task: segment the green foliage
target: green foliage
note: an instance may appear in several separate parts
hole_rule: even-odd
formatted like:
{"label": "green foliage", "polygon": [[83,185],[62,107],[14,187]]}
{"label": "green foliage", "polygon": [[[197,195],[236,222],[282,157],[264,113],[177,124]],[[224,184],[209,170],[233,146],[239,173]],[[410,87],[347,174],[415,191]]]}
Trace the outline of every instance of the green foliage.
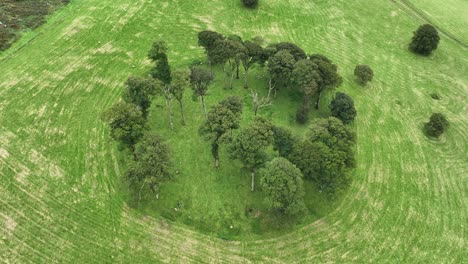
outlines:
{"label": "green foliage", "polygon": [[355,118],[357,114],[356,110],[354,106],[354,102],[352,98],[348,95],[344,93],[338,92],[335,97],[330,103],[330,108],[332,116],[333,116],[341,120],[344,124],[348,124],[354,121]]}
{"label": "green foliage", "polygon": [[142,193],[144,193],[148,190],[155,194],[159,191],[160,184],[170,176],[170,153],[169,148],[163,141],[159,135],[151,133],[146,133],[136,147],[135,152],[136,160],[130,165],[126,173],[126,177],[133,193],[138,194],[140,201]]}
{"label": "green foliage", "polygon": [[150,73],[152,77],[161,81],[166,85],[170,84],[172,79],[171,75],[171,71],[166,54],[161,54],[157,56],[159,58],[156,62],[156,63],[155,67],[151,69]]}
{"label": "green foliage", "polygon": [[414,52],[423,55],[427,56],[431,54],[433,50],[437,49],[440,39],[436,28],[429,24],[425,24],[420,26],[416,32],[414,32],[414,35],[410,44],[410,49]]}
{"label": "green foliage", "polygon": [[430,118],[429,122],[425,124],[424,128],[425,128],[426,133],[430,136],[434,137],[438,137],[444,133],[449,127],[449,123],[445,116],[443,114],[439,113],[433,113]]}
{"label": "green foliage", "polygon": [[184,93],[186,89],[186,88],[190,86],[190,72],[188,69],[182,68],[184,69],[178,69],[172,72],[172,80],[171,84],[172,88],[171,91],[175,99],[179,101],[182,101]]}
{"label": "green foliage", "polygon": [[361,85],[365,85],[370,81],[372,81],[374,74],[372,69],[367,65],[357,65],[354,71],[354,75],[356,76],[357,80]]}
{"label": "green foliage", "polygon": [[153,43],[152,47],[150,50],[148,54],[148,58],[155,62],[161,59],[167,58],[166,54],[168,49],[166,42],[163,40],[158,40],[154,42]]}
{"label": "green foliage", "polygon": [[213,79],[209,71],[199,66],[195,66],[191,68],[190,77],[191,88],[196,96],[205,96],[207,92],[209,86]]}
{"label": "green foliage", "polygon": [[252,170],[264,163],[265,159],[265,149],[274,142],[273,130],[273,126],[270,121],[262,117],[256,117],[253,122],[241,130],[239,134],[230,147],[230,154],[233,159],[239,159],[243,163],[245,167]]}
{"label": "green foliage", "polygon": [[352,150],[355,142],[355,136],[340,120],[333,117],[326,119],[322,119],[310,126],[309,130],[304,139],[296,143],[289,158],[301,171],[307,179],[311,179],[315,181],[318,186],[332,196],[341,191],[349,184],[350,180],[348,174],[348,170],[355,166],[354,154]]}
{"label": "green foliage", "polygon": [[294,68],[295,60],[288,50],[280,50],[270,58],[268,64],[270,76],[271,80],[276,84],[285,85],[289,82]]}
{"label": "green foliage", "polygon": [[118,102],[110,108],[103,113],[102,118],[103,121],[109,124],[111,132],[111,137],[115,140],[119,141],[130,148],[133,149],[135,145],[142,136],[144,131],[146,122],[141,112],[136,105],[130,103],[122,102]]}
{"label": "green foliage", "polygon": [[274,140],[274,144],[273,149],[278,152],[281,157],[288,157],[292,151],[293,147],[297,140],[296,136],[294,135],[290,129],[278,126],[274,126],[273,128]]}
{"label": "green foliage", "polygon": [[310,105],[311,97],[317,93],[319,88],[319,83],[321,83],[321,78],[319,70],[317,65],[310,60],[303,59],[295,63],[293,72],[292,73],[292,80],[300,89],[300,90],[303,95],[303,102],[299,109],[297,110],[296,115],[296,121],[301,124],[305,124],[309,119]]}
{"label": "green foliage", "polygon": [[315,106],[317,110],[319,107],[319,103],[321,96],[322,92],[334,89],[340,86],[343,82],[342,78],[338,73],[338,69],[336,65],[332,63],[330,59],[329,59],[323,55],[319,54],[314,54],[310,56],[310,60],[314,62],[317,66],[320,77],[317,82],[318,84],[317,96],[317,100]]}
{"label": "green foliage", "polygon": [[256,8],[258,6],[259,0],[241,0],[242,4],[246,7],[251,8]]}
{"label": "green foliage", "polygon": [[231,142],[231,134],[232,130],[239,128],[242,110],[242,103],[239,97],[231,96],[212,107],[208,113],[206,121],[201,126],[199,129],[199,134],[203,136],[208,141],[211,143],[211,151],[216,163],[216,167],[218,167],[219,153],[219,144],[225,142]]}
{"label": "green foliage", "polygon": [[148,110],[151,105],[152,100],[154,95],[155,95],[160,91],[161,83],[158,82],[149,78],[135,77],[129,77],[126,83],[126,88],[122,96],[125,102],[131,103],[137,106],[141,111],[144,118],[147,118]]}
{"label": "green foliage", "polygon": [[286,50],[287,51],[294,57],[294,60],[298,61],[303,59],[307,59],[307,56],[303,49],[300,48],[300,47],[293,43],[287,42],[281,42],[279,43],[273,44],[270,46],[274,47],[277,51],[277,52]]}
{"label": "green foliage", "polygon": [[223,40],[224,38],[222,34],[213,31],[207,30],[198,33],[198,45],[204,48],[206,53],[207,53],[214,48],[214,43],[218,40]]}
{"label": "green foliage", "polygon": [[263,190],[267,195],[266,202],[270,208],[281,212],[288,215],[296,215],[305,212],[304,193],[305,195],[302,178],[303,176],[301,172],[296,166],[286,159],[281,157],[278,157],[267,163],[264,169],[259,172],[262,174],[260,182]]}

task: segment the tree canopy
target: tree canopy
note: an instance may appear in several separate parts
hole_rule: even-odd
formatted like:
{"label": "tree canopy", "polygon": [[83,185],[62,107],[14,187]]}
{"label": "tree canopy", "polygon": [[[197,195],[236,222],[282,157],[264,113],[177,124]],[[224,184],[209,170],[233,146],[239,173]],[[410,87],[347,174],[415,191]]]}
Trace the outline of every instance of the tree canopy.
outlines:
{"label": "tree canopy", "polygon": [[417,29],[414,33],[414,35],[410,44],[410,49],[414,52],[426,56],[431,54],[433,50],[437,49],[440,39],[438,32],[435,27],[429,24],[424,24]]}
{"label": "tree canopy", "polygon": [[136,105],[130,103],[122,102],[118,102],[110,108],[103,113],[102,117],[103,121],[109,124],[111,132],[111,137],[115,140],[119,141],[133,150],[134,146],[143,135],[144,130],[146,122],[143,117],[142,112],[138,109]]}
{"label": "tree canopy", "polygon": [[144,118],[148,117],[147,116],[149,107],[150,107],[153,96],[157,94],[160,89],[161,84],[154,80],[150,78],[136,77],[129,77],[125,84],[126,88],[122,96],[122,97],[126,102],[131,103],[137,106],[141,111]]}
{"label": "tree canopy", "polygon": [[348,95],[344,93],[338,92],[335,97],[330,103],[330,108],[332,116],[333,116],[341,120],[344,124],[348,124],[354,121],[355,118],[357,114],[356,110],[354,106],[354,102],[352,98]]}
{"label": "tree canopy", "polygon": [[302,59],[307,59],[307,56],[303,49],[301,48],[297,45],[293,43],[287,42],[279,42],[281,43],[277,43],[270,45],[273,47],[278,51],[288,50],[287,51],[293,56],[295,61],[298,61]]}
{"label": "tree canopy", "polygon": [[372,69],[367,65],[357,65],[354,71],[354,75],[356,76],[358,83],[362,84],[360,85],[365,85],[370,81],[372,81],[374,74]]}
{"label": "tree canopy", "polygon": [[266,202],[269,207],[288,215],[296,215],[305,211],[304,195],[305,195],[302,178],[303,177],[301,171],[294,165],[286,159],[281,157],[278,157],[267,163],[264,169],[260,170],[261,177],[260,182],[262,189],[267,194]]}

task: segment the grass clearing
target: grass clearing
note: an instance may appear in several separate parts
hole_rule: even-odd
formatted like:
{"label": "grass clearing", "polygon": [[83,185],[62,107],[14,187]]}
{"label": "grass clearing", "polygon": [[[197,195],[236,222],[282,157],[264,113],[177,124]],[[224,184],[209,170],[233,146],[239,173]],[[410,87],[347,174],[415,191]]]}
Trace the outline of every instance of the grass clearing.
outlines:
{"label": "grass clearing", "polygon": [[[84,0],[74,1],[50,17],[49,21],[36,31],[28,33],[0,56],[0,199],[0,259],[18,263],[71,262],[95,263],[110,262],[284,262],[293,263],[316,262],[436,262],[461,263],[467,256],[466,245],[468,152],[466,103],[468,62],[465,48],[442,35],[440,47],[427,59],[412,54],[406,49],[413,32],[422,23],[390,1],[316,1],[292,0],[288,2],[266,0],[257,11],[245,11],[234,1],[173,1],[168,3],[146,0]],[[122,155],[109,137],[107,128],[99,119],[99,113],[118,99],[124,82],[130,74],[141,75],[150,67],[145,57],[153,39],[163,37],[169,45],[169,59],[172,66],[182,66],[203,57],[203,52],[195,46],[197,30],[211,28],[225,34],[236,33],[247,39],[262,34],[267,41],[291,41],[301,45],[308,52],[328,55],[339,67],[345,82],[340,89],[353,97],[358,113],[355,125],[358,137],[356,150],[357,164],[353,184],[341,202],[332,212],[309,224],[305,224],[285,234],[268,238],[242,237],[237,241],[228,241],[198,232],[182,224],[132,210],[125,205],[126,196],[119,189],[119,176],[124,169]],[[420,130],[432,112],[444,112],[451,123],[450,130],[439,140],[428,139]],[[364,89],[354,83],[353,68],[358,64],[368,64],[374,69],[375,79]],[[452,2],[460,8],[442,17],[445,26],[466,23],[462,1]],[[214,183],[224,189],[240,172],[222,160],[222,170],[236,172]],[[165,109],[159,109],[152,115],[152,126],[167,129]],[[282,111],[271,112],[272,117],[288,125],[289,105],[281,103]],[[194,120],[188,126],[198,126],[201,110],[195,102],[189,102]],[[186,183],[177,180],[165,187],[170,194],[180,190]],[[430,10],[423,0],[413,0],[413,4],[423,10]],[[178,153],[178,158],[184,162],[197,153]],[[215,95],[206,97],[210,106],[220,98]],[[429,95],[436,91],[443,100],[433,100]],[[210,162],[207,152],[199,158],[205,164]],[[197,136],[186,140],[205,145]],[[207,205],[192,203],[192,211]],[[209,202],[221,208],[220,199]],[[206,198],[224,197],[223,192]],[[466,30],[456,26],[465,37]],[[177,128],[178,137],[186,136]],[[446,10],[444,3],[436,10]],[[66,31],[75,33],[63,37]],[[319,214],[328,208],[318,208]]]}

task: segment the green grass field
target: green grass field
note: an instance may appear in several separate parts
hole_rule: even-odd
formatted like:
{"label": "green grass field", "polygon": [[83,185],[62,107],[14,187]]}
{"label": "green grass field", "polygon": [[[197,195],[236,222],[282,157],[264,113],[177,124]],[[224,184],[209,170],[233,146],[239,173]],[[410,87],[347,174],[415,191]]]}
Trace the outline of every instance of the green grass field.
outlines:
{"label": "green grass field", "polygon": [[[461,263],[468,257],[466,224],[468,219],[468,152],[466,95],[468,91],[468,53],[466,47],[442,34],[439,49],[430,57],[415,56],[406,49],[412,33],[423,21],[400,1],[367,0],[345,1],[263,1],[257,11],[244,10],[236,1],[75,0],[51,17],[47,23],[35,31],[26,33],[12,48],[0,54],[0,262],[23,263],[86,263],[211,262],[320,263],[324,262],[359,263]],[[226,163],[225,152],[221,153],[222,168],[217,172],[211,170],[209,146],[193,133],[203,118],[200,103],[192,101],[190,91],[185,96],[188,125],[184,129],[178,123],[178,109],[174,107],[176,126],[174,132],[170,132],[163,102],[155,100],[150,119],[151,127],[160,132],[173,147],[175,164],[182,173],[163,187],[161,199],[137,211],[126,206],[127,195],[121,183],[121,175],[125,168],[124,155],[110,138],[108,129],[99,119],[100,113],[119,99],[125,81],[129,75],[143,75],[151,66],[145,55],[155,38],[163,38],[168,43],[170,64],[178,68],[205,57],[197,46],[197,31],[211,29],[226,34],[240,34],[245,40],[260,34],[269,42],[290,41],[299,44],[309,53],[324,53],[339,66],[344,83],[339,89],[354,97],[358,115],[354,125],[357,135],[357,167],[353,173],[353,184],[338,204],[327,202],[318,194],[310,195],[308,205],[310,213],[296,228],[259,234],[244,215],[245,205],[262,206],[260,193],[249,194],[248,175],[239,169],[239,164]],[[412,5],[425,14],[440,28],[466,43],[467,32],[466,0],[452,0],[441,3],[425,0],[411,0]],[[261,114],[299,132],[304,129],[292,123],[291,116],[295,110],[294,100],[283,93],[270,109],[263,109]],[[443,112],[448,118],[452,127],[438,140],[428,139],[422,132],[422,126],[432,112]],[[377,76],[367,88],[355,85],[353,71],[355,64],[369,64]],[[211,105],[227,95],[220,86],[219,75],[206,100]],[[187,205],[172,222],[165,217],[179,199]],[[187,217],[203,215],[214,220],[216,226],[198,224]],[[233,92],[248,101],[248,94],[238,82]],[[251,74],[252,83],[259,87],[263,84],[258,71]],[[314,116],[325,116],[330,93],[322,102],[322,111]],[[248,103],[245,107],[244,123],[253,118]],[[237,233],[226,233],[226,226],[233,224],[241,230]],[[442,100],[432,100],[431,92],[440,93]]]}

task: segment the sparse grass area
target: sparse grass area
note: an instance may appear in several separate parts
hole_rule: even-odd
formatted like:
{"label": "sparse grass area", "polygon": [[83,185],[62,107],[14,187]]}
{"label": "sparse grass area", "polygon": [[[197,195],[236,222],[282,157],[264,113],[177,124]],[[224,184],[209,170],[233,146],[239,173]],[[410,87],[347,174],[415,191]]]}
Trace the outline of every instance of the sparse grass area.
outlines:
{"label": "sparse grass area", "polygon": [[[53,15],[45,25],[27,34],[0,57],[0,259],[16,263],[195,262],[276,262],[299,263],[336,262],[461,263],[466,257],[466,242],[468,153],[466,104],[468,61],[465,48],[442,35],[440,47],[429,58],[417,56],[406,50],[413,32],[422,22],[402,10],[391,1],[304,1],[264,1],[258,10],[246,12],[236,1],[214,1],[84,0],[74,1]],[[261,34],[268,41],[293,41],[310,53],[322,53],[329,56],[339,67],[345,82],[340,89],[353,97],[358,113],[354,126],[357,132],[357,166],[353,184],[337,207],[316,203],[322,199],[316,192],[308,192],[312,216],[299,226],[267,238],[261,238],[262,228],[275,223],[240,224],[255,235],[238,237],[238,241],[227,241],[181,224],[192,212],[208,208],[207,218],[235,219],[241,211],[239,224],[245,216],[244,205],[231,203],[234,195],[260,208],[260,198],[242,186],[242,180],[249,176],[222,158],[221,174],[205,173],[202,166],[210,166],[208,147],[198,136],[186,135],[197,128],[202,118],[201,106],[186,94],[189,125],[185,128],[176,125],[175,136],[170,137],[164,108],[153,109],[151,123],[175,148],[176,161],[182,162],[181,175],[163,188],[162,194],[198,198],[185,203],[190,206],[174,223],[161,216],[130,209],[125,203],[127,197],[119,182],[124,166],[123,155],[109,137],[107,128],[99,119],[99,114],[119,98],[125,80],[131,74],[142,75],[151,67],[145,56],[153,40],[161,36],[168,43],[170,63],[174,66],[184,66],[196,59],[203,59],[203,51],[196,46],[196,33],[202,29],[213,29],[226,34],[237,33],[246,39]],[[450,121],[451,128],[437,140],[428,138],[420,131],[431,112],[443,112]],[[300,132],[290,119],[293,101],[282,93],[274,107],[260,113]],[[368,64],[374,71],[375,79],[364,88],[354,83],[353,70],[356,64]],[[453,2],[458,8],[447,13],[439,26],[466,23],[462,1]],[[146,210],[158,210],[175,206],[162,196],[160,203],[147,206]],[[221,98],[221,87],[214,86],[206,104],[211,105]],[[422,0],[413,0],[413,4],[422,10],[434,10]],[[188,143],[199,144],[201,148],[185,151],[181,137]],[[427,95],[436,91],[444,100],[433,100]],[[244,193],[228,188],[230,184],[239,184]],[[237,86],[233,93],[241,93],[247,101],[247,93]],[[194,177],[193,187],[183,177]],[[244,122],[251,118],[248,105]],[[218,191],[208,193],[205,188],[212,187]],[[225,233],[226,238],[232,238],[237,234]],[[436,7],[444,10],[448,4],[441,4]],[[328,114],[316,111],[314,117]],[[202,205],[203,194],[208,201]],[[330,94],[322,101],[329,102]]]}

